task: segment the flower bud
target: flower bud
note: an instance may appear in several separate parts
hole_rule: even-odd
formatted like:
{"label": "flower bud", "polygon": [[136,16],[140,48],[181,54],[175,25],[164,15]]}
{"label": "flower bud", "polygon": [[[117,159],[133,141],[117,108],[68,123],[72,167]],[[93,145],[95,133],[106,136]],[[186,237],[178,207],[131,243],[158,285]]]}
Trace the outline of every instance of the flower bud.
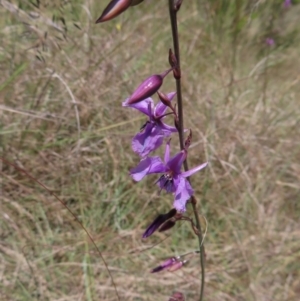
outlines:
{"label": "flower bud", "polygon": [[110,20],[114,18],[126,10],[131,4],[132,0],[112,0],[107,6],[104,10],[101,16],[97,19],[96,23],[99,23],[104,22]]}
{"label": "flower bud", "polygon": [[128,105],[133,104],[152,96],[155,92],[156,93],[161,86],[164,78],[172,69],[170,69],[163,73],[164,74],[159,74],[153,75],[149,77],[141,84],[139,86],[128,99]]}
{"label": "flower bud", "polygon": [[161,225],[169,219],[176,215],[176,209],[172,208],[169,212],[165,214],[161,214],[155,218],[155,219],[146,230],[143,235],[142,238],[146,238],[153,234]]}
{"label": "flower bud", "polygon": [[179,67],[178,66],[174,68],[173,71],[173,75],[175,79],[180,79],[181,77],[181,71]]}
{"label": "flower bud", "polygon": [[177,59],[171,48],[169,50],[169,63],[172,68],[178,67],[177,66],[178,64]]}
{"label": "flower bud", "polygon": [[166,221],[159,229],[159,232],[163,232],[168,230],[172,228],[174,225],[175,227],[176,221],[169,219],[171,220]]}
{"label": "flower bud", "polygon": [[192,131],[190,128],[190,133],[185,141],[185,149],[187,150],[189,147],[191,143],[192,137]]}
{"label": "flower bud", "polygon": [[157,93],[161,102],[166,106],[169,107],[171,106],[171,104],[170,100],[167,95],[162,92],[158,91],[157,92]]}
{"label": "flower bud", "polygon": [[168,269],[168,271],[173,272],[181,268],[187,261],[186,260],[184,261],[177,261],[172,264]]}
{"label": "flower bud", "polygon": [[175,257],[171,257],[173,258],[170,258],[166,260],[159,266],[151,270],[151,273],[154,273],[159,272],[170,267],[175,263],[177,262],[177,259]]}

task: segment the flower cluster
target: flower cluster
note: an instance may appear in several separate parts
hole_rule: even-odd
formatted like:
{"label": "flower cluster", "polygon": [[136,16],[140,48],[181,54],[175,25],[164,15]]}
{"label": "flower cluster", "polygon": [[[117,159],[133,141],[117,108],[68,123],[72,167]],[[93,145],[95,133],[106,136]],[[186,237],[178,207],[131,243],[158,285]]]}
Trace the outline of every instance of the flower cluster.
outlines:
{"label": "flower cluster", "polygon": [[[140,130],[132,139],[132,150],[141,157],[140,161],[136,167],[130,170],[131,177],[136,181],[140,181],[146,176],[152,174],[161,174],[156,183],[160,190],[164,190],[168,193],[172,193],[174,196],[173,206],[179,214],[186,211],[186,205],[194,192],[188,179],[188,177],[206,167],[207,163],[202,164],[187,171],[182,171],[182,165],[187,158],[191,135],[189,137],[184,149],[171,157],[170,154],[170,138],[166,144],[165,152],[163,161],[159,156],[151,156],[151,153],[159,148],[164,142],[165,138],[169,138],[172,134],[178,132],[178,116],[175,107],[172,102],[176,95],[176,91],[165,94],[159,91],[163,84],[164,78],[172,71],[175,79],[179,79],[181,74],[176,57],[170,48],[169,53],[169,61],[171,68],[161,73],[152,75],[143,81],[135,90],[123,103],[123,107],[129,107],[134,109],[147,116],[147,120]],[[138,4],[143,1],[135,0],[112,0],[105,9],[102,14],[95,23],[105,22],[117,16],[131,6]],[[173,115],[175,126],[168,125],[165,120],[168,115]],[[149,233],[153,233],[153,228],[160,226],[154,223],[154,227],[144,233],[143,237],[147,237]],[[157,92],[159,100],[155,106],[152,96]],[[177,1],[176,6],[178,10],[182,1]],[[173,221],[169,221],[170,226]]]}
{"label": "flower cluster", "polygon": [[[132,108],[138,111],[147,117],[145,124],[140,128],[138,133],[132,139],[132,149],[140,158],[140,162],[129,171],[132,179],[138,182],[147,176],[153,174],[158,174],[160,175],[155,182],[159,189],[159,193],[163,190],[174,195],[173,207],[168,213],[159,215],[155,219],[148,227],[144,233],[142,238],[147,238],[157,230],[161,232],[168,230],[174,226],[177,221],[186,221],[190,222],[193,229],[197,236],[201,228],[195,226],[194,220],[182,214],[186,211],[186,204],[191,199],[195,210],[195,205],[194,191],[189,181],[189,177],[207,166],[207,162],[199,165],[189,170],[182,171],[182,166],[186,160],[188,155],[188,149],[191,143],[192,135],[192,130],[184,143],[183,139],[183,120],[178,117],[182,115],[181,97],[178,97],[179,114],[174,103],[176,92],[171,92],[166,94],[160,91],[166,76],[172,71],[174,79],[178,81],[181,77],[181,73],[179,61],[179,52],[176,56],[169,48],[169,60],[170,68],[163,72],[152,75],[143,81],[127,99],[122,104],[122,106]],[[113,19],[130,7],[143,2],[143,0],[112,0],[95,23],[101,23]],[[191,253],[188,253],[182,256],[172,257],[166,260],[159,266],[153,269],[151,273],[159,272],[164,270],[175,271],[184,266],[188,262],[182,258]],[[171,135],[179,132],[181,149],[177,154],[171,156]],[[178,12],[183,0],[174,0],[173,4],[169,3],[170,11]],[[166,142],[164,157],[156,156],[151,154],[164,144]],[[165,120],[169,116],[173,116],[175,126],[167,124]],[[183,294],[177,292],[172,296],[176,296],[176,300],[184,300]],[[152,96],[157,93],[159,101],[155,104]],[[181,94],[180,90],[177,86],[177,91]]]}

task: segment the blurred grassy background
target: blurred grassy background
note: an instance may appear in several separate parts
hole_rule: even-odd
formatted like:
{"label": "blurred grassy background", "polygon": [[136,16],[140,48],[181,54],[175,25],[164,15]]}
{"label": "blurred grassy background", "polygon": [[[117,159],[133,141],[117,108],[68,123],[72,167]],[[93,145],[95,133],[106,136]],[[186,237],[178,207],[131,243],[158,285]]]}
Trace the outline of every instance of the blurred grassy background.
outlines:
{"label": "blurred grassy background", "polygon": [[[143,231],[158,213],[169,211],[173,196],[164,194],[160,198],[153,185],[154,177],[137,184],[131,181],[127,171],[138,163],[138,157],[130,150],[130,140],[145,120],[138,113],[121,107],[121,102],[149,75],[168,69],[167,53],[172,44],[168,16],[167,1],[149,1],[130,9],[114,20],[103,24],[94,25],[108,1],[81,0],[73,1],[37,1],[8,1],[2,0],[0,8],[0,101],[0,155],[27,171],[59,196],[81,220],[95,240],[107,262],[122,300],[167,300],[174,290],[182,291],[188,300],[196,300],[199,295],[199,267],[198,256],[192,259],[187,267],[174,273],[150,274],[150,269],[158,265],[164,258],[183,253],[197,248],[197,240],[188,224],[182,223],[167,233],[157,233],[145,241],[140,240]],[[198,0],[184,1],[178,17],[181,40],[185,125],[193,130],[193,142],[189,157],[189,166],[195,166],[209,159],[210,164],[206,171],[195,175],[192,180],[199,203],[199,212],[207,218],[209,225],[205,243],[207,254],[205,300],[257,300],[266,301],[299,300],[300,290],[300,203],[299,190],[300,186],[299,21],[300,6],[295,0],[290,8],[285,8],[282,1],[244,1]],[[85,234],[66,209],[43,188],[10,166],[1,164],[0,238],[0,282],[1,300],[118,300],[104,264]],[[163,92],[175,90],[171,75],[165,81]],[[177,139],[173,137],[173,152],[178,150]],[[267,37],[275,40],[273,47],[266,44]]]}

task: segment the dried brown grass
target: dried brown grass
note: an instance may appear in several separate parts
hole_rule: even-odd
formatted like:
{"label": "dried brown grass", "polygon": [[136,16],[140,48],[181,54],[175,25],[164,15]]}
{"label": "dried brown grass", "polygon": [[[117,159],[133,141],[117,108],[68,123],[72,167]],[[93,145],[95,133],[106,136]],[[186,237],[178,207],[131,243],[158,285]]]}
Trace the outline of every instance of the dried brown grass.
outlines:
{"label": "dried brown grass", "polygon": [[[182,291],[188,300],[196,300],[199,290],[199,264],[196,256],[186,268],[174,273],[150,274],[149,270],[166,257],[181,254],[198,247],[189,225],[183,223],[167,234],[157,234],[145,241],[141,240],[142,231],[157,213],[170,209],[171,196],[159,197],[152,185],[154,178],[138,184],[133,183],[127,175],[127,170],[139,160],[130,150],[130,139],[143,121],[136,113],[123,109],[120,104],[143,78],[167,68],[167,51],[171,44],[165,4],[147,2],[110,23],[97,26],[93,22],[105,4],[92,1],[74,2],[72,7],[65,5],[63,13],[68,29],[66,36],[55,27],[64,27],[63,23],[50,19],[60,12],[55,5],[36,9],[29,5],[16,13],[9,1],[2,1],[1,14],[1,119],[0,131],[3,156],[38,179],[65,202],[90,231],[108,264],[122,300],[168,300],[173,291]],[[271,52],[267,62],[256,54],[256,50],[244,45],[245,39],[238,40],[235,68],[231,65],[232,45],[225,39],[221,49],[213,32],[205,32],[203,20],[198,17],[196,3],[182,7],[180,25],[182,45],[183,81],[186,127],[193,128],[194,138],[189,157],[190,167],[209,159],[210,165],[206,172],[192,178],[199,202],[199,212],[207,218],[209,225],[206,241],[206,300],[296,300],[300,293],[299,276],[300,240],[299,219],[300,158],[299,129],[299,76],[296,64],[298,52],[297,46]],[[0,233],[0,284],[3,300],[117,300],[112,283],[103,263],[82,230],[65,209],[44,189],[10,166],[2,164],[1,174]],[[167,78],[165,92],[174,89],[172,78]],[[35,10],[39,18],[28,17],[29,10]]]}

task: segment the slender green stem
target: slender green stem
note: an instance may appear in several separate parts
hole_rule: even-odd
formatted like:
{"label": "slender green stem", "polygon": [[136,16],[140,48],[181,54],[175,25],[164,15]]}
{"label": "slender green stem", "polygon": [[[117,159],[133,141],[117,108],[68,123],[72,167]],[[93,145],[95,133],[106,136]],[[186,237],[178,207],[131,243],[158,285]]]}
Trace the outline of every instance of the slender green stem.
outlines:
{"label": "slender green stem", "polygon": [[[200,251],[201,276],[201,281],[200,294],[199,301],[203,300],[204,287],[205,281],[205,259],[204,255],[205,251],[202,239],[203,239],[202,235],[201,226],[199,218],[197,211],[195,198],[193,196],[191,202],[196,222],[196,226],[198,230],[198,239]],[[174,8],[174,0],[169,0],[169,10],[170,20],[172,31],[173,43],[174,51],[177,61],[180,70],[180,55],[179,40],[177,22],[177,12]],[[183,107],[182,95],[181,84],[181,78],[176,79],[177,103],[178,107],[179,134],[180,148],[183,149],[184,147],[184,136]],[[184,168],[186,172],[188,169],[188,164],[187,159],[184,163]]]}

